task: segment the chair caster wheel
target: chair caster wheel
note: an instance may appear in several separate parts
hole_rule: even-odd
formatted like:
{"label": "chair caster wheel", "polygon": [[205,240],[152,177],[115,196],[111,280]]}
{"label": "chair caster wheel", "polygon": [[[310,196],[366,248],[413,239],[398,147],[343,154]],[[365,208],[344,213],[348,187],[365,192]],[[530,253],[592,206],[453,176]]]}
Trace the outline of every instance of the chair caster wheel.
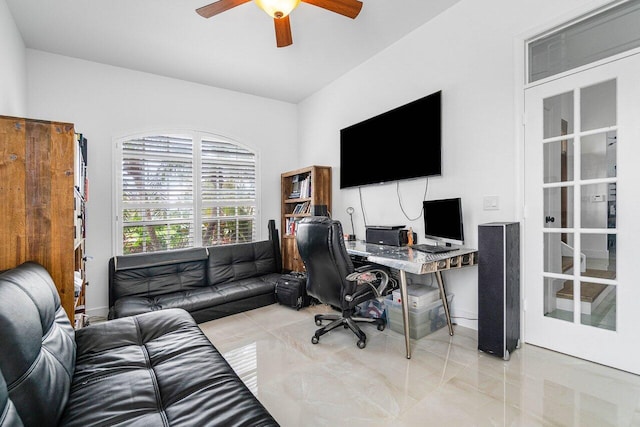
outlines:
{"label": "chair caster wheel", "polygon": [[364,340],[359,340],[357,343],[358,348],[363,349],[366,347],[366,341]]}
{"label": "chair caster wheel", "polygon": [[380,331],[384,331],[385,329],[385,325],[383,324],[379,324],[378,323],[377,328]]}
{"label": "chair caster wheel", "polygon": [[319,340],[319,338],[315,336],[313,336],[311,340],[312,344],[318,344]]}

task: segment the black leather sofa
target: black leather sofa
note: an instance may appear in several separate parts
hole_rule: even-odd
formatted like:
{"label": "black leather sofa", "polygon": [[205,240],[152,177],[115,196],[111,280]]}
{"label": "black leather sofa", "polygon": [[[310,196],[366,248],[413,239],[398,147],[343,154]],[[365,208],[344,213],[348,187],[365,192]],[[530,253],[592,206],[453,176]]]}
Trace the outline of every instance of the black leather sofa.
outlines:
{"label": "black leather sofa", "polygon": [[41,265],[29,262],[0,274],[0,427],[29,426],[253,426],[279,426],[276,421],[250,391],[185,310],[171,309],[122,318],[96,324],[74,331],[61,305],[57,291],[49,274]]}
{"label": "black leather sofa", "polygon": [[198,323],[207,321],[275,303],[275,283],[282,275],[279,239],[274,220],[269,220],[269,240],[246,243],[156,253],[128,255],[112,257],[109,262],[109,320],[122,317],[169,308],[182,308],[188,311]]}

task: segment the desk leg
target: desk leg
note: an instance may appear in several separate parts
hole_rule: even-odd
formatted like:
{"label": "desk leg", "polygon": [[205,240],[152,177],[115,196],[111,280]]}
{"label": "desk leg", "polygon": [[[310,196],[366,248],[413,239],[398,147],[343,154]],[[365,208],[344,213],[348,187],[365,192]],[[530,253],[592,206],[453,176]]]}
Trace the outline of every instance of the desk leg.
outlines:
{"label": "desk leg", "polygon": [[399,270],[400,278],[400,291],[402,303],[402,309],[404,332],[405,341],[406,349],[406,358],[411,359],[410,335],[409,328],[409,313],[407,291],[407,285],[406,272],[403,270]]}
{"label": "desk leg", "polygon": [[450,314],[444,282],[441,271],[436,271],[435,274],[438,284],[440,292],[440,296],[443,303],[443,306],[446,318],[450,336],[454,335]]}

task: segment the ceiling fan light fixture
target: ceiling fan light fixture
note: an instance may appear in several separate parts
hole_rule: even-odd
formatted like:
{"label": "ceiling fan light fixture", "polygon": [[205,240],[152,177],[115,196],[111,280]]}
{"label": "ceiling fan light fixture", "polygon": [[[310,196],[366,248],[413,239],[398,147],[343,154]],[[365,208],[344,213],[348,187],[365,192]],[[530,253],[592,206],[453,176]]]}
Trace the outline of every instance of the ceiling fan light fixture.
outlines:
{"label": "ceiling fan light fixture", "polygon": [[276,19],[282,18],[288,15],[294,9],[298,6],[301,0],[254,0],[255,3],[270,16]]}
{"label": "ceiling fan light fixture", "polygon": [[[362,7],[362,1],[358,0],[253,0],[258,7],[262,9],[273,18],[276,40],[276,46],[279,48],[291,45],[293,41],[289,14],[299,5],[301,1],[353,19],[359,14]],[[209,18],[225,11],[252,1],[252,0],[218,0],[196,9],[197,14],[205,18]]]}

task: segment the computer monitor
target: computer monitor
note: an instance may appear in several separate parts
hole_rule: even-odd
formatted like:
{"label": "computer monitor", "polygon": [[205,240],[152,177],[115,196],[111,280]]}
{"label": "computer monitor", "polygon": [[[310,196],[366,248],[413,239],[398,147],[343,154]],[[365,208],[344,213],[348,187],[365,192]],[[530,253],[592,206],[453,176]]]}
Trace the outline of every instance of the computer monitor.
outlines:
{"label": "computer monitor", "polygon": [[423,212],[425,231],[425,238],[435,241],[436,244],[445,244],[450,247],[453,244],[462,246],[464,243],[463,222],[461,198],[448,198],[450,199],[428,200],[423,201]]}

